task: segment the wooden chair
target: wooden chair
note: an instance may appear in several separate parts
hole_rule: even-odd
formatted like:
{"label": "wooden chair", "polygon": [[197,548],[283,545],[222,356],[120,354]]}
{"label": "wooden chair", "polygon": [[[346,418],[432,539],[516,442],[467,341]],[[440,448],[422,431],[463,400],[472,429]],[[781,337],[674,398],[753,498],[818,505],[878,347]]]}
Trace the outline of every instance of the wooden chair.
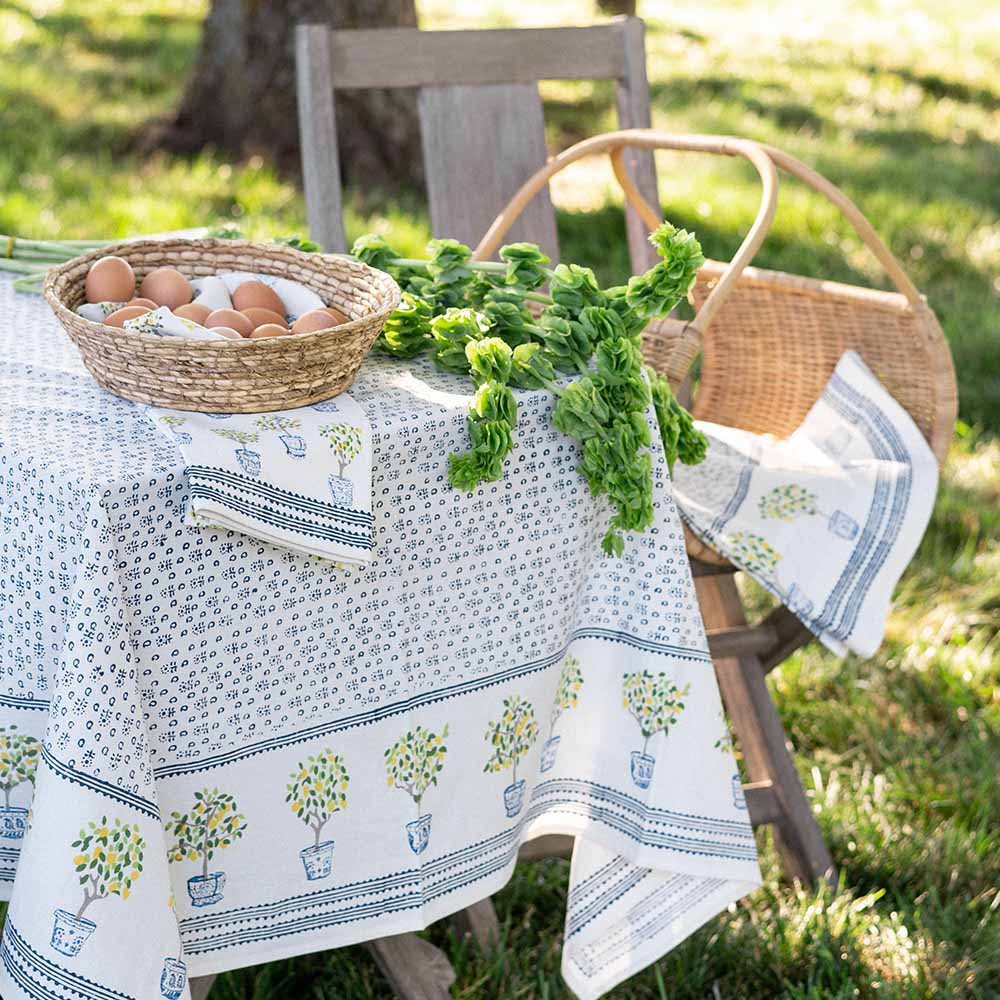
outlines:
{"label": "wooden chair", "polygon": [[[730,264],[710,261],[700,270],[690,296],[697,312],[691,321],[668,319],[650,324],[643,336],[646,359],[679,386],[699,352],[703,362],[693,412],[697,418],[781,437],[793,432],[822,391],[841,355],[850,348],[858,352],[916,422],[940,462],[947,454],[957,413],[957,389],[951,355],[937,318],[873,228],[845,194],[800,161],[773,147],[724,136],[674,135],[635,129],[586,139],[555,157],[510,200],[474,252],[478,259],[488,258],[499,246],[520,210],[553,175],[584,156],[607,153],[628,200],[652,231],[663,219],[636,188],[623,165],[625,148],[684,150],[747,158],[757,170],[764,190],[754,224]],[[734,578],[737,569],[687,532],[687,547],[719,686],[751,780],[743,788],[753,824],[771,824],[786,875],[808,884],[834,877],[833,864],[790,756],[789,743],[764,677],[813,636],[787,608],[779,606],[759,624],[748,625]],[[899,290],[884,292],[747,267],[768,233],[777,205],[778,166],[836,204]]]}
{"label": "wooden chair", "polygon": [[[547,160],[539,81],[554,79],[607,79],[615,82],[617,113],[620,128],[649,128],[650,108],[644,49],[644,23],[629,16],[602,25],[570,28],[426,32],[412,29],[334,31],[325,25],[301,25],[295,33],[303,175],[310,235],[328,251],[346,250],[336,130],[336,91],[343,89],[419,88],[418,105],[432,232],[474,245],[503,205]],[[523,211],[508,240],[531,239],[555,260],[559,257],[555,220],[547,189],[544,185]],[[624,165],[647,203],[657,204],[657,186],[652,153],[630,149]],[[634,269],[644,271],[654,257],[639,213],[629,208],[626,225]]]}

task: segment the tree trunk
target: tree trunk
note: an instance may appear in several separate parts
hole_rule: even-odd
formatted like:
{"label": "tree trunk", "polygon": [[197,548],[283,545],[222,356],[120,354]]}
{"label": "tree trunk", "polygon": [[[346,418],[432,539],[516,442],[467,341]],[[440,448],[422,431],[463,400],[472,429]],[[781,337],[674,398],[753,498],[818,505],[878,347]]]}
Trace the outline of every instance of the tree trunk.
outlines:
{"label": "tree trunk", "polygon": [[[416,27],[415,0],[214,0],[203,28],[203,36],[195,70],[173,119],[148,133],[144,144],[187,154],[212,146],[238,157],[258,154],[285,171],[300,171],[294,54],[294,28],[297,23],[328,23],[337,28]],[[338,131],[344,181],[371,189],[392,190],[421,183],[422,165],[414,92],[402,90],[384,91],[342,91],[337,94]]]}
{"label": "tree trunk", "polygon": [[597,4],[602,13],[613,15],[636,15],[636,0],[598,0]]}

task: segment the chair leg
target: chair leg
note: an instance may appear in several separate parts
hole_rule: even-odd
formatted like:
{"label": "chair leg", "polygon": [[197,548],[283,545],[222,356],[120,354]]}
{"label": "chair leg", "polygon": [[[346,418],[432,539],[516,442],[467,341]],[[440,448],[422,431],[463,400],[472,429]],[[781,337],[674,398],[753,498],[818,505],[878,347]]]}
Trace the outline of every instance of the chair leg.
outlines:
{"label": "chair leg", "polygon": [[217,977],[213,974],[207,976],[192,978],[189,984],[191,995],[191,1000],[206,1000]]}
{"label": "chair leg", "polygon": [[367,945],[383,974],[388,980],[398,1000],[451,1000],[450,987],[457,977],[445,954],[429,942],[411,932],[370,941]]}
{"label": "chair leg", "polygon": [[[789,877],[813,886],[819,879],[835,882],[833,862],[815,819],[789,752],[789,742],[767,687],[760,661],[754,654],[737,658],[718,658],[714,664],[724,703],[744,756],[750,782],[771,781],[782,814],[775,820],[775,838],[784,870]],[[697,577],[695,585],[707,630],[735,628],[747,625],[744,611],[733,576]]]}
{"label": "chair leg", "polygon": [[483,952],[492,950],[499,941],[500,931],[498,918],[491,899],[488,897],[452,915],[451,923],[459,937],[472,937]]}

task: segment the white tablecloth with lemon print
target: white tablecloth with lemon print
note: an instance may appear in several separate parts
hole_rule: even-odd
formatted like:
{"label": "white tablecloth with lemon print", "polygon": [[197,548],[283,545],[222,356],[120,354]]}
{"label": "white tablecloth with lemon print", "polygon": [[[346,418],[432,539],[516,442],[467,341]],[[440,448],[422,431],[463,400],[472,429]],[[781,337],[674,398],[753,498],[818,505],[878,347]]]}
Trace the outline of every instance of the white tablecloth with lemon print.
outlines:
{"label": "white tablecloth with lemon print", "polygon": [[192,977],[417,929],[496,891],[511,877],[520,843],[547,833],[578,835],[569,881],[563,972],[580,997],[594,997],[656,958],[759,883],[756,850],[728,741],[663,457],[654,451],[656,524],[614,560],[599,552],[610,511],[592,498],[576,470],[577,447],[550,427],[548,395],[521,392],[518,441],[503,480],[465,496],[447,485],[447,454],[464,446],[467,385],[428,366],[369,358],[351,392],[372,426],[374,558],[354,571],[235,532],[186,525],[189,486],[179,449],[132,405],[98,389],[39,298],[16,295],[0,281],[0,727],[0,879],[11,901],[0,948],[0,994],[7,1000],[181,1000]]}

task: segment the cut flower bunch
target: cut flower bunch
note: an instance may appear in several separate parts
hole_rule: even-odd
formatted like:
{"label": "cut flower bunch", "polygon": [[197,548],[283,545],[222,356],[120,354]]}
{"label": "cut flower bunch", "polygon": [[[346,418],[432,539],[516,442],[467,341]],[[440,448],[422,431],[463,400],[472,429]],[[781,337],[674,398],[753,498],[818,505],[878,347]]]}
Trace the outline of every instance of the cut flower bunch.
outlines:
{"label": "cut flower bunch", "polygon": [[[616,510],[601,546],[608,555],[622,555],[625,531],[645,531],[653,522],[650,434],[645,412],[652,400],[669,469],[678,460],[693,465],[703,460],[708,443],[674,396],[666,379],[642,364],[641,332],[650,320],[666,316],[684,298],[705,258],[694,235],[664,222],[649,238],[663,260],[625,284],[601,290],[591,269],[563,262],[550,270],[550,261],[534,243],[514,243],[500,248],[501,261],[473,261],[470,248],[449,238],[430,241],[427,261],[400,257],[381,235],[369,234],[355,241],[351,257],[391,274],[403,289],[401,305],[389,318],[376,346],[389,355],[407,359],[427,352],[442,369],[470,376],[477,389],[468,418],[470,449],[448,459],[451,485],[466,491],[502,477],[503,461],[513,448],[518,406],[511,388],[547,389],[557,397],[552,418],[556,428],[582,444],[581,472],[595,496],[607,495]],[[21,273],[14,285],[22,291],[38,291],[47,268],[105,244],[101,241],[33,241],[0,235],[0,268]],[[294,235],[273,241],[308,252],[320,251],[318,244]],[[214,238],[242,239],[241,231],[230,227],[207,233]]]}
{"label": "cut flower bunch", "polygon": [[[607,495],[616,509],[601,546],[608,555],[622,555],[625,531],[644,531],[653,523],[651,438],[645,410],[653,403],[669,468],[678,458],[687,465],[703,460],[708,442],[673,395],[667,380],[642,364],[641,332],[650,320],[665,316],[685,297],[704,258],[695,236],[664,222],[649,238],[663,259],[644,274],[632,277],[627,284],[601,290],[591,269],[563,262],[550,271],[549,260],[534,243],[513,243],[499,250],[500,262],[473,261],[471,249],[451,239],[431,240],[428,261],[401,258],[380,235],[369,234],[354,242],[352,256],[391,274],[404,290],[400,307],[388,320],[376,347],[392,356],[409,358],[427,352],[442,369],[470,376],[477,389],[468,418],[470,449],[449,459],[450,482],[458,489],[470,491],[482,483],[501,479],[503,461],[513,448],[518,406],[511,388],[550,390],[557,398],[552,417],[555,427],[582,444],[580,471],[594,495]],[[536,318],[527,302],[543,306]],[[560,374],[578,376],[566,385]]]}

